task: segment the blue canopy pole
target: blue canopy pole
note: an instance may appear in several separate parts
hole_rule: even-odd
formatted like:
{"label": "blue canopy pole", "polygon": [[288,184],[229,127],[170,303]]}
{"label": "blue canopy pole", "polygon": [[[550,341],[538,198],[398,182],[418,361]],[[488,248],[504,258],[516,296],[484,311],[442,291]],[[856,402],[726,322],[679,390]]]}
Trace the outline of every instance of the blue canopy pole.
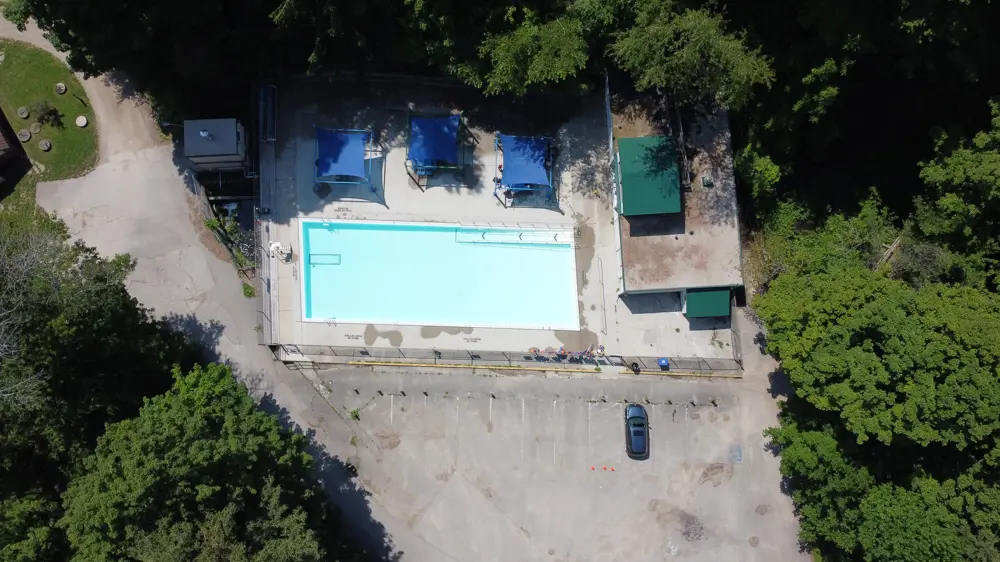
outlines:
{"label": "blue canopy pole", "polygon": [[372,177],[372,160],[371,156],[374,154],[373,145],[373,131],[369,129],[366,141],[367,164],[368,182],[373,193],[377,193]]}

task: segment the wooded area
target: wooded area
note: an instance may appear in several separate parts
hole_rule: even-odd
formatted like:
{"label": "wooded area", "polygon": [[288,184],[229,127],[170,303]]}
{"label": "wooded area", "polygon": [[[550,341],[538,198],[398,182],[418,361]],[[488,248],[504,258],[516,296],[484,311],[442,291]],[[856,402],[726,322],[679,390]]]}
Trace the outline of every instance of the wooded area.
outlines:
{"label": "wooded area", "polygon": [[[1000,11],[986,0],[907,2],[781,0],[766,3],[651,0],[539,0],[491,3],[444,0],[256,0],[142,1],[9,0],[3,11],[15,23],[33,17],[69,55],[72,66],[90,75],[120,69],[164,116],[205,116],[237,99],[249,101],[250,84],[260,78],[309,72],[401,72],[455,77],[492,95],[515,97],[534,92],[571,96],[597,87],[606,71],[617,85],[679,104],[713,103],[730,109],[744,217],[753,230],[747,242],[745,274],[755,310],[768,329],[767,350],[779,359],[793,389],[771,438],[802,521],[802,540],[829,560],[903,561],[1000,560],[1000,494],[996,478],[1000,456],[1000,107],[992,99],[1000,90],[1000,54],[993,37]],[[265,553],[271,528],[287,529],[288,551],[306,559],[325,548],[315,523],[324,517],[318,508],[284,506],[285,482],[265,470],[248,483],[273,510],[255,511],[261,534],[231,535],[232,506],[181,500],[190,467],[163,475],[145,453],[171,450],[199,437],[198,432],[137,450],[120,435],[189,418],[211,421],[222,406],[199,409],[198,393],[219,392],[269,450],[300,450],[291,437],[279,438],[234,395],[228,377],[210,367],[205,389],[178,373],[171,389],[171,364],[194,365],[187,344],[142,311],[121,286],[128,260],[103,261],[81,246],[62,251],[60,234],[19,228],[0,254],[25,282],[1,282],[0,330],[5,404],[1,420],[4,473],[18,465],[19,478],[0,482],[1,529],[2,559],[62,560],[71,544],[82,560],[135,549],[200,548],[193,527],[166,528],[185,509],[223,552]],[[140,465],[163,507],[115,515],[100,506],[116,499],[86,491],[119,461]],[[281,474],[307,469],[303,460],[267,468]],[[109,518],[99,530],[90,521],[96,511]],[[231,495],[228,482],[218,482],[218,494]]]}

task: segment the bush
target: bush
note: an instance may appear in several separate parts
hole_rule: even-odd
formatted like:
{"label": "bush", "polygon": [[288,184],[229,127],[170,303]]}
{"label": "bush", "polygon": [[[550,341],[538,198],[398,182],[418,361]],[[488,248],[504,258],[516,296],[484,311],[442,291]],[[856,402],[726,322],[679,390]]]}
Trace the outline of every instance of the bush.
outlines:
{"label": "bush", "polygon": [[255,298],[255,289],[250,283],[242,282],[243,293],[246,298]]}

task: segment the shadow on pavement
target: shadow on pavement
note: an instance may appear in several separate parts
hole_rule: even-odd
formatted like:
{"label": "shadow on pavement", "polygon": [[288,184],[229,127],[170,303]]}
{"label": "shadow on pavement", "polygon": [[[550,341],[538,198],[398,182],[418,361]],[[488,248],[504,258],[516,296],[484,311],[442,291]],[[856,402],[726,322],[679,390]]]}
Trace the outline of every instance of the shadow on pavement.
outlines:
{"label": "shadow on pavement", "polygon": [[769,385],[768,389],[771,397],[776,398],[782,397],[789,398],[793,395],[794,390],[787,375],[780,367],[768,374]]}
{"label": "shadow on pavement", "polygon": [[374,518],[369,507],[369,497],[371,493],[361,487],[354,478],[357,474],[354,461],[330,455],[316,439],[315,430],[311,429],[305,431],[291,419],[287,410],[279,405],[271,394],[265,394],[259,402],[259,407],[264,411],[276,416],[283,427],[292,432],[303,434],[309,440],[307,450],[313,457],[320,483],[327,494],[341,522],[344,537],[350,537],[369,560],[396,562],[401,559],[403,552],[395,549],[392,541],[383,525]]}

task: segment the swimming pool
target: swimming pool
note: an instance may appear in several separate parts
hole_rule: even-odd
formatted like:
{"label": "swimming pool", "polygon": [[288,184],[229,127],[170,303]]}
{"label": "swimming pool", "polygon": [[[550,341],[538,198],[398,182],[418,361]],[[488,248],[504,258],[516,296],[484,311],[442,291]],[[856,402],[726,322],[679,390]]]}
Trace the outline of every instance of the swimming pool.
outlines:
{"label": "swimming pool", "polygon": [[305,221],[301,221],[303,321],[317,322],[568,330],[579,330],[579,317],[574,246],[572,229],[542,229],[470,228],[452,224],[396,223],[365,221]]}

